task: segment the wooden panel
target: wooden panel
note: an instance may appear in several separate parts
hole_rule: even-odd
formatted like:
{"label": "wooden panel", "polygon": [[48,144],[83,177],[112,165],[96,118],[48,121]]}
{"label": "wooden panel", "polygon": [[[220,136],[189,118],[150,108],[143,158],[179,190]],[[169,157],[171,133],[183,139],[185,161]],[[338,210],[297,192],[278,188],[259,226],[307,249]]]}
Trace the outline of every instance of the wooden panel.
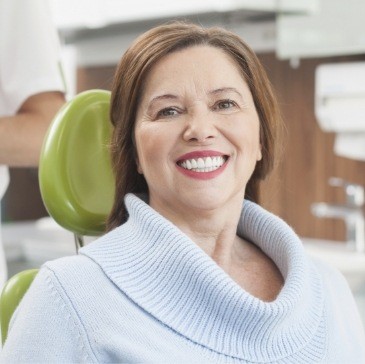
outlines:
{"label": "wooden panel", "polygon": [[277,60],[273,54],[265,54],[260,57],[268,72],[270,78],[278,95],[286,127],[285,146],[280,166],[262,186],[262,204],[282,217],[302,236],[341,240],[345,239],[344,223],[340,220],[324,219],[315,218],[310,211],[310,206],[314,202],[344,203],[344,192],[339,188],[328,186],[328,179],[332,176],[340,177],[344,179],[358,184],[365,185],[365,163],[335,156],[333,150],[334,134],[321,131],[315,119],[314,112],[314,74],[316,66],[323,63],[365,60],[365,56],[327,58],[312,60],[301,60],[299,68],[295,69],[290,67],[289,62]]}
{"label": "wooden panel", "polygon": [[12,168],[10,171],[10,184],[6,193],[1,202],[2,216],[2,221],[34,220],[47,215],[47,213],[44,207],[40,194],[38,179],[38,170],[35,168]]}

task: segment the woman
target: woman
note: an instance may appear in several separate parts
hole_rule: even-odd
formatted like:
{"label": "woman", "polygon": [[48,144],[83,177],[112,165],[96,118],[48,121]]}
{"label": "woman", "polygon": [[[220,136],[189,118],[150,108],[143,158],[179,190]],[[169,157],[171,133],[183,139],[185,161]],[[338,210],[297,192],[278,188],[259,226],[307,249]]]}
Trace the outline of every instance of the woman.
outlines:
{"label": "woman", "polygon": [[128,50],[118,66],[112,93],[111,118],[115,126],[112,144],[112,153],[116,179],[115,203],[108,222],[110,232],[81,250],[79,256],[66,258],[45,264],[17,311],[3,354],[6,362],[36,361],[49,362],[174,362],[336,363],[365,362],[365,338],[352,296],[343,278],[330,268],[307,257],[297,236],[285,223],[249,200],[257,199],[257,183],[272,169],[277,130],[280,124],[276,103],[265,73],[253,52],[235,35],[220,28],[204,29],[193,24],[172,23],[155,28],[141,36]]}

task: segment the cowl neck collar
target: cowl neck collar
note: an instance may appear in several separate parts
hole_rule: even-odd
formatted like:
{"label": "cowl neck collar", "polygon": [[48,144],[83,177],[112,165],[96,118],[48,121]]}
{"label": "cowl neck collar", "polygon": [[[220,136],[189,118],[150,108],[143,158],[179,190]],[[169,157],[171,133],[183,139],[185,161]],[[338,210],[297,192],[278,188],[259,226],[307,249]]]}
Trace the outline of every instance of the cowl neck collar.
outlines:
{"label": "cowl neck collar", "polygon": [[135,303],[168,327],[196,343],[219,353],[253,362],[278,361],[301,351],[308,358],[317,358],[322,355],[325,342],[323,310],[322,282],[315,268],[306,255],[300,240],[290,227],[280,219],[250,201],[244,201],[237,232],[239,236],[252,242],[273,260],[283,275],[285,282],[281,291],[273,302],[265,302],[251,295],[234,282],[215,262],[173,224],[160,215],[145,202],[133,194],[128,194],[124,200],[130,217],[127,222],[79,251],[94,260],[111,280]]}

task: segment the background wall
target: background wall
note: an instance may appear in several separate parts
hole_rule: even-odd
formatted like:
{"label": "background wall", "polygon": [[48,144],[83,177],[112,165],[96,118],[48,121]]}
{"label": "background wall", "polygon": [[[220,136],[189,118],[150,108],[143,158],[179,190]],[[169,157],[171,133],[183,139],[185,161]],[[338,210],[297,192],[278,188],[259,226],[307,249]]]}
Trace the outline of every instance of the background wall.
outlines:
{"label": "background wall", "polygon": [[325,202],[344,203],[344,192],[339,187],[329,187],[328,180],[332,175],[358,184],[365,185],[365,163],[335,156],[333,152],[334,135],[330,133],[325,133],[320,130],[314,116],[314,79],[315,69],[319,64],[349,61],[365,61],[365,55],[348,57],[339,57],[301,60],[299,68],[295,69],[291,68],[288,61],[278,61],[272,53],[259,56],[266,68],[278,95],[286,127],[285,143],[281,164],[274,174],[262,186],[262,204],[285,219],[301,236],[340,240],[345,240],[344,222],[340,220],[322,219],[315,218],[310,211],[310,205],[314,202],[327,201]]}
{"label": "background wall", "polygon": [[[365,185],[365,163],[353,161],[340,157],[336,157],[333,153],[333,144],[334,136],[330,133],[323,133],[319,128],[314,116],[314,74],[316,66],[323,63],[329,63],[349,61],[365,61],[365,55],[346,57],[338,57],[301,60],[299,67],[294,69],[290,65],[288,61],[279,61],[273,52],[259,55],[268,72],[270,78],[278,95],[286,127],[285,142],[281,163],[273,174],[262,185],[262,204],[288,222],[301,236],[322,238],[336,240],[345,240],[344,225],[342,221],[317,219],[311,215],[310,208],[311,203],[321,201],[343,203],[344,199],[343,191],[339,188],[328,186],[328,178],[332,176],[340,177],[346,180],[360,184]],[[12,182],[5,198],[3,209],[5,220],[25,220],[34,219],[47,215],[40,200],[36,170],[14,169],[11,172]],[[86,67],[78,70],[78,92],[92,88],[110,89],[115,66],[106,67]]]}

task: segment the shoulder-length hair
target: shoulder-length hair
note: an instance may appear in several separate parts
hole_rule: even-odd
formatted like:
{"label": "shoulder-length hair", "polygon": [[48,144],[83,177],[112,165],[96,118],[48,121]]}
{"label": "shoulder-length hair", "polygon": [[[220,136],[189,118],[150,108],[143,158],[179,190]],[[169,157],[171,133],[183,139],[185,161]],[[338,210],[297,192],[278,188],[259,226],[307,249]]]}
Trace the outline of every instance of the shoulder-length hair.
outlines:
{"label": "shoulder-length hair", "polygon": [[236,62],[251,91],[260,122],[260,140],[262,151],[262,159],[258,161],[255,169],[246,187],[245,198],[258,202],[259,181],[265,178],[273,168],[276,152],[278,133],[281,123],[281,119],[275,96],[265,71],[257,57],[251,49],[238,35],[219,27],[206,28],[190,23],[174,21],[154,28],[143,34],[135,40],[125,53],[118,64],[114,78],[112,89],[110,117],[114,127],[111,144],[112,163],[116,181],[114,204],[107,222],[107,230],[111,230],[126,221],[128,217],[124,203],[124,196],[130,192],[137,193],[148,192],[148,187],[143,175],[138,174],[136,160],[136,150],[134,142],[134,132],[137,110],[141,97],[146,77],[153,66],[166,55],[185,48],[201,45],[207,45],[221,49]]}

